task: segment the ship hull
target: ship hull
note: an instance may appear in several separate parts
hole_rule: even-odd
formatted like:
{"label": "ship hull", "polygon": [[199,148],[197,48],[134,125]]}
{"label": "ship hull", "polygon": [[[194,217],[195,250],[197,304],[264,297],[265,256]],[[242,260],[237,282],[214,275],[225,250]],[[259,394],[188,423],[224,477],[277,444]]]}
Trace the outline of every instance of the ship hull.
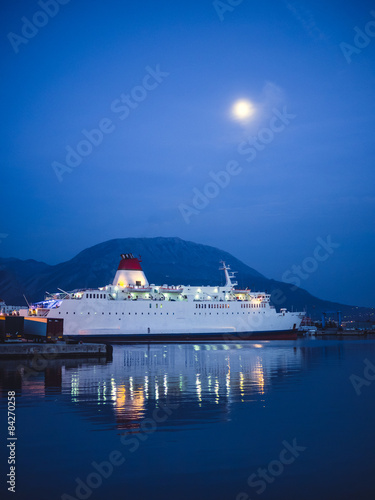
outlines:
{"label": "ship hull", "polygon": [[144,342],[148,343],[157,342],[174,342],[178,341],[183,342],[191,341],[202,342],[207,341],[228,342],[230,341],[239,342],[247,340],[292,340],[297,339],[297,330],[282,330],[280,331],[263,331],[247,332],[225,333],[216,332],[208,333],[166,333],[144,334],[129,334],[106,332],[95,333],[82,331],[76,335],[67,335],[69,339],[85,342],[103,342],[140,343]]}
{"label": "ship hull", "polygon": [[253,339],[260,338],[290,338],[296,335],[302,319],[301,314],[292,312],[278,313],[273,308],[246,309],[241,302],[237,301],[221,305],[222,309],[199,309],[195,302],[162,302],[141,300],[137,301],[123,301],[83,300],[64,300],[59,308],[49,311],[48,318],[64,318],[64,336],[86,340],[104,340],[147,341],[160,340],[164,341],[173,340],[194,340],[198,339],[223,340]]}

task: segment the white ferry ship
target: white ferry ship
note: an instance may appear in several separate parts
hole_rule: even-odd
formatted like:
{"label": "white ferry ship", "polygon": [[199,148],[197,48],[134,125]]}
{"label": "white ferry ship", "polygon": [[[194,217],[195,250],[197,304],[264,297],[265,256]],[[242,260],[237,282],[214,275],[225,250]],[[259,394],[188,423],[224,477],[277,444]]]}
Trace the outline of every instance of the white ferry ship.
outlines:
{"label": "white ferry ship", "polygon": [[248,289],[236,289],[237,284],[229,267],[222,262],[222,269],[225,274],[226,282],[224,286],[174,286],[149,284],[141,266],[141,260],[130,254],[123,254],[112,284],[94,289],[83,289],[47,295],[44,301],[30,305],[23,315],[57,319],[63,319],[64,336],[88,341],[97,340],[117,340],[126,341],[191,339],[234,340],[254,339],[295,338],[303,317],[304,312],[289,312],[285,309],[276,310],[270,303],[270,295],[263,292],[254,292]]}

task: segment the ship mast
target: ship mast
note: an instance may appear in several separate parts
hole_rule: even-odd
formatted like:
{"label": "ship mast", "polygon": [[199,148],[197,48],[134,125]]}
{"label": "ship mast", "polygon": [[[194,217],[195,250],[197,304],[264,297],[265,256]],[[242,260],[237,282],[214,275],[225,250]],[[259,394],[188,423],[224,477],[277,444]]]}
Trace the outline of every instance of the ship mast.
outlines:
{"label": "ship mast", "polygon": [[220,269],[220,270],[224,270],[226,280],[225,287],[235,288],[234,287],[238,285],[237,281],[231,281],[235,279],[234,272],[230,271],[230,267],[229,265],[227,266],[224,261],[221,261],[222,266]]}

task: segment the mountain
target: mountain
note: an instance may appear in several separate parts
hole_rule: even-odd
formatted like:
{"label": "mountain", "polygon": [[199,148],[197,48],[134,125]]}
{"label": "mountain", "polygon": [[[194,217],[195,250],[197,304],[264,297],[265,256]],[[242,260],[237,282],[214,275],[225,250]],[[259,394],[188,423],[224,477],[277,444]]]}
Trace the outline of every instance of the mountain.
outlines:
{"label": "mountain", "polygon": [[271,294],[272,303],[278,308],[285,307],[289,309],[300,310],[306,309],[309,314],[318,319],[323,311],[342,311],[344,317],[356,319],[374,319],[374,309],[356,307],[322,300],[313,296],[303,289],[294,287],[288,284],[269,279],[223,250],[213,247],[173,238],[158,237],[156,238],[132,238],[116,239],[104,242],[84,250],[70,260],[53,266],[33,260],[22,260],[11,258],[0,258],[0,297],[8,304],[25,304],[23,293],[29,302],[42,300],[46,291],[53,292],[59,288],[67,291],[79,288],[93,288],[111,283],[118,266],[121,253],[132,253],[136,256],[141,255],[143,269],[150,283],[161,284],[188,284],[193,285],[224,284],[224,273],[218,269],[222,260],[231,266],[232,270],[238,272],[238,284],[240,288],[248,287],[255,291],[266,291]]}

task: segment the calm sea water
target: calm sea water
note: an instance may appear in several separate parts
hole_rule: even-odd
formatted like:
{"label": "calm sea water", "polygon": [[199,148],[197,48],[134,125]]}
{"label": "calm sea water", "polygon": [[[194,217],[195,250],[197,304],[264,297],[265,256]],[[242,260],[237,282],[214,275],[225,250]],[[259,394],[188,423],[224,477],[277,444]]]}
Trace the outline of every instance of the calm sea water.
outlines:
{"label": "calm sea water", "polygon": [[[116,345],[112,362],[80,360],[51,360],[30,376],[25,361],[0,361],[1,395],[1,498],[50,500],[55,499],[180,499],[211,500],[286,499],[374,499],[375,493],[375,339],[300,339],[295,341],[198,344]],[[6,484],[7,462],[7,390],[16,390],[16,494],[8,493]]]}

